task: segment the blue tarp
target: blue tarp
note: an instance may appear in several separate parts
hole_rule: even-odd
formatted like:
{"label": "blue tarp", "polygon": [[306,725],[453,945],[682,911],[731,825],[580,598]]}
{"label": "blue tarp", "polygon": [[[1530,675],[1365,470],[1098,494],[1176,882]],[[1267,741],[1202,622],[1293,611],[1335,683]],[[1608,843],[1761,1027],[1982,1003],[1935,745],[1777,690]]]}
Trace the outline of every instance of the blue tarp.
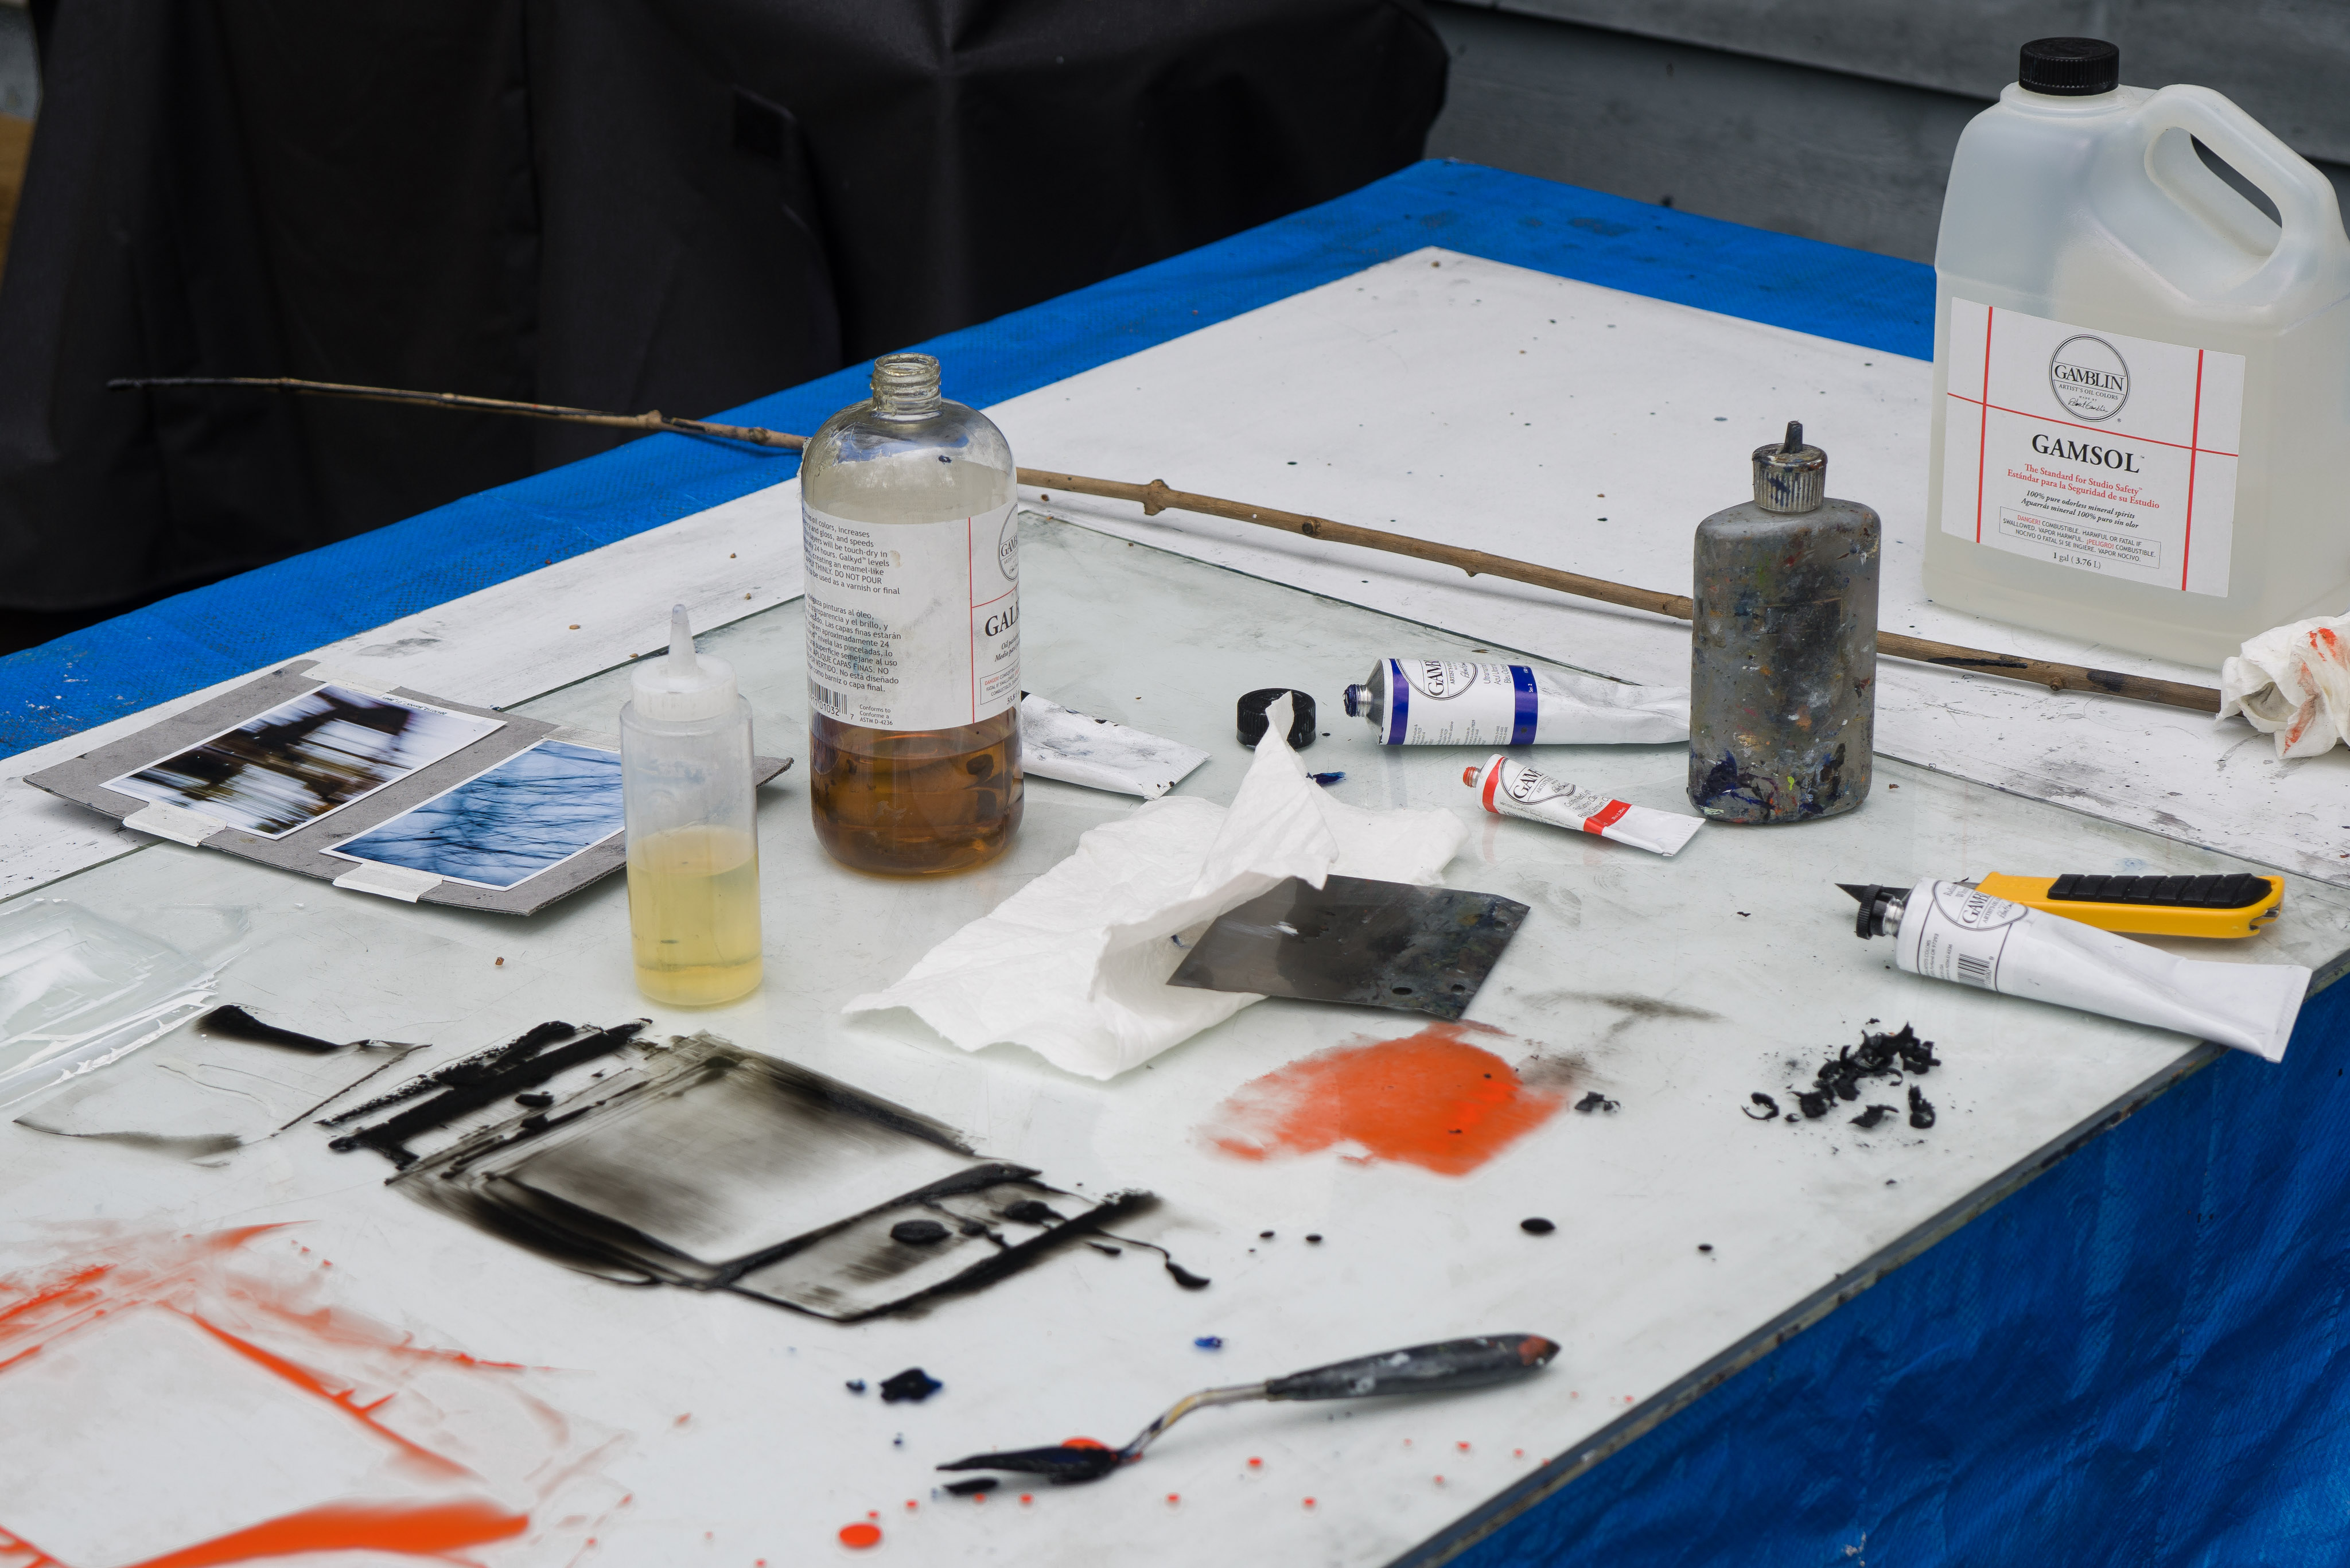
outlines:
{"label": "blue tarp", "polygon": [[[2281,1066],[2234,1054],[2190,1078],[1927,1252],[1481,1542],[1457,1561],[1474,1568],[1542,1563],[1828,1565],[2339,1563],[2350,1557],[2350,1445],[2342,1316],[2350,1296],[2350,1094],[2335,1064],[2350,1023],[2350,987],[2313,1002]],[[1928,268],[1467,165],[1432,161],[1261,229],[920,347],[946,361],[951,396],[980,405],[1003,399],[1430,244],[1923,358],[1930,353],[1932,279]],[[13,753],[473,591],[789,477],[795,459],[663,435],[200,590],[0,661],[0,752]],[[719,416],[805,431],[861,392],[860,367]]]}

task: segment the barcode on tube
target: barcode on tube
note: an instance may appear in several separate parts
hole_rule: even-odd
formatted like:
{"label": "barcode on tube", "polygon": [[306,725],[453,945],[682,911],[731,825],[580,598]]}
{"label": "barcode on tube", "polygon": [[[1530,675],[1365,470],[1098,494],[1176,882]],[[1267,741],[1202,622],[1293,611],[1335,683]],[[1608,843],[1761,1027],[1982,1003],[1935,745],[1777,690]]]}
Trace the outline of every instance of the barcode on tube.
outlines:
{"label": "barcode on tube", "polygon": [[844,713],[848,706],[847,696],[810,680],[809,688],[812,703],[816,707],[828,709]]}
{"label": "barcode on tube", "polygon": [[1981,956],[1970,954],[1960,954],[1956,957],[1957,977],[1960,982],[1989,989],[1991,985],[1991,964],[1990,960]]}

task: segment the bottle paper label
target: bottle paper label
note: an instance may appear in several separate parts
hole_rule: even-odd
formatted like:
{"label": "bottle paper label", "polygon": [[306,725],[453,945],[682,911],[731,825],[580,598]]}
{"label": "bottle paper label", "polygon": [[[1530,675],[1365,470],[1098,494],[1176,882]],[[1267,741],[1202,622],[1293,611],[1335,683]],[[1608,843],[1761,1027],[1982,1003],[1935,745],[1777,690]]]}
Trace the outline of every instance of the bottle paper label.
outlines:
{"label": "bottle paper label", "polygon": [[2003,551],[2114,578],[2178,591],[2224,597],[2228,589],[2245,369],[2242,356],[2094,330],[1955,297],[1950,302],[1941,513],[1942,530]]}
{"label": "bottle paper label", "polygon": [[1497,746],[1529,744],[1534,741],[1541,701],[1532,668],[1507,664],[1391,659],[1388,662],[1388,729],[1383,743]]}
{"label": "bottle paper label", "polygon": [[1001,714],[1018,701],[1018,538],[1014,503],[942,524],[859,524],[803,505],[808,683],[812,709],[837,721],[872,729],[903,732],[962,727]]}
{"label": "bottle paper label", "polygon": [[1937,881],[1918,886],[1907,901],[1896,943],[1896,967],[1913,973],[1999,992],[2001,961],[2009,938],[2016,925],[2033,912],[2025,906],[1996,898],[1958,883]]}

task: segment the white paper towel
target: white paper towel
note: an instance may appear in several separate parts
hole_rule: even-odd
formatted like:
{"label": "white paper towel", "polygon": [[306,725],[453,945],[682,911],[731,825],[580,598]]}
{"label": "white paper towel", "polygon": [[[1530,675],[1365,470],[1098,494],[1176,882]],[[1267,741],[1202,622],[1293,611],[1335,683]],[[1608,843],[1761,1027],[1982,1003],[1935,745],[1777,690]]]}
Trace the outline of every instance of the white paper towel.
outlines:
{"label": "white paper towel", "polygon": [[974,1051],[999,1041],[1024,1044],[1066,1071],[1107,1080],[1263,998],[1167,985],[1187,948],[1215,917],[1295,876],[1319,888],[1330,874],[1421,884],[1433,884],[1467,836],[1462,820],[1446,809],[1372,811],[1347,805],[1311,782],[1298,755],[1286,744],[1288,699],[1274,702],[1267,733],[1230,808],[1183,796],[1147,802],[1127,818],[1084,834],[1074,855],[930,951],[897,985],[848,1002],[847,1013],[907,1006],[957,1046]]}
{"label": "white paper towel", "polygon": [[2272,735],[2280,759],[2320,755],[2340,741],[2350,743],[2350,617],[2303,620],[2269,630],[2243,643],[2239,656],[2228,658],[2221,667],[2221,720],[2239,712],[2256,728]]}

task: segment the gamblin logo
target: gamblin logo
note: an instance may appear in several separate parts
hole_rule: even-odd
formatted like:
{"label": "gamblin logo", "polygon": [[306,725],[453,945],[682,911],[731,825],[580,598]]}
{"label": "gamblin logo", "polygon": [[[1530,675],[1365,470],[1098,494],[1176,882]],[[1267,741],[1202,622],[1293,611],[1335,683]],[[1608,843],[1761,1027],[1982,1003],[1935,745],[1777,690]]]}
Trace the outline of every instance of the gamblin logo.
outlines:
{"label": "gamblin logo", "polygon": [[2118,352],[2106,340],[2089,335],[2075,335],[2059,345],[2050,359],[2048,376],[2055,400],[2073,416],[2085,421],[2100,422],[2115,417],[2126,403],[2129,391],[2129,370]]}

